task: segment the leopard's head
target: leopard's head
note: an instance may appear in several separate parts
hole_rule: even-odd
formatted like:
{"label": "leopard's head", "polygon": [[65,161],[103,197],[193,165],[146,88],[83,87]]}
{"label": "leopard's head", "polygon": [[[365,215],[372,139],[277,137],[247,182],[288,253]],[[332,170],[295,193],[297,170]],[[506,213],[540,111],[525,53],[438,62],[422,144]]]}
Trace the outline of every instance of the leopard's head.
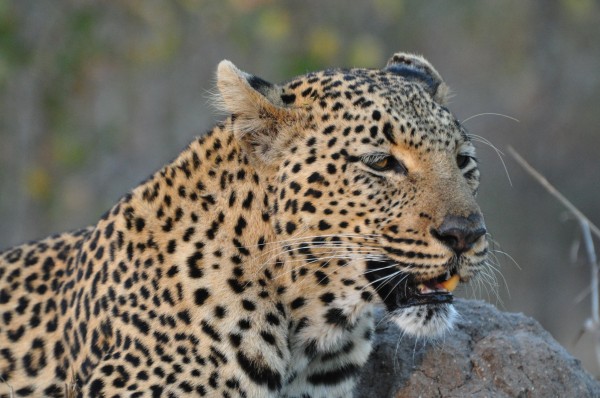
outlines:
{"label": "leopard's head", "polygon": [[269,178],[273,229],[292,260],[292,274],[308,293],[312,291],[324,304],[342,309],[349,320],[363,306],[379,298],[402,329],[416,335],[433,336],[447,329],[454,319],[452,291],[457,283],[467,281],[486,264],[487,247],[485,224],[475,198],[479,183],[479,172],[474,148],[465,129],[445,106],[448,90],[437,71],[423,57],[398,52],[382,69],[332,69],[301,76],[281,85],[275,85],[239,70],[227,60],[219,65],[218,80],[223,106],[234,115],[236,135],[253,163]]}

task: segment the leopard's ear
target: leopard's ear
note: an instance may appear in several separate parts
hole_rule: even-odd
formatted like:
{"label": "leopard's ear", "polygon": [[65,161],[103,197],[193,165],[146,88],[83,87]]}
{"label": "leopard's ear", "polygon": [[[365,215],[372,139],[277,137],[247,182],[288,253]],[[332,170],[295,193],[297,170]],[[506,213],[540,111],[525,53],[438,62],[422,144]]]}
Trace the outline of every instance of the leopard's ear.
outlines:
{"label": "leopard's ear", "polygon": [[234,131],[238,139],[248,145],[250,149],[266,161],[273,160],[279,149],[278,145],[285,140],[281,135],[283,127],[288,126],[292,123],[295,114],[292,109],[286,107],[281,97],[282,91],[280,86],[270,83],[258,77],[239,70],[232,62],[225,60],[219,63],[217,71],[217,83],[219,94],[217,106],[228,113],[234,115]]}
{"label": "leopard's ear", "polygon": [[389,60],[384,70],[400,75],[409,80],[420,83],[423,87],[432,97],[435,101],[443,105],[446,104],[450,96],[450,90],[443,80],[441,76],[437,71],[426,59],[421,56],[408,53],[395,53]]}

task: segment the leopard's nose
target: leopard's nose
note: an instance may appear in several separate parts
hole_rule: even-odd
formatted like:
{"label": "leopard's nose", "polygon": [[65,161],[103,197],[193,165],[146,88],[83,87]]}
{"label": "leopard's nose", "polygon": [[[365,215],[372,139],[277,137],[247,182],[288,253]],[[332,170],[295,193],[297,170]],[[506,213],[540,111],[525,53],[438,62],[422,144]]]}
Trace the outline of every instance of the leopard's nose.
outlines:
{"label": "leopard's nose", "polygon": [[467,217],[451,215],[445,217],[442,223],[438,228],[431,231],[432,235],[454,251],[458,255],[472,248],[479,238],[486,233],[486,228],[482,216],[478,213],[473,213]]}

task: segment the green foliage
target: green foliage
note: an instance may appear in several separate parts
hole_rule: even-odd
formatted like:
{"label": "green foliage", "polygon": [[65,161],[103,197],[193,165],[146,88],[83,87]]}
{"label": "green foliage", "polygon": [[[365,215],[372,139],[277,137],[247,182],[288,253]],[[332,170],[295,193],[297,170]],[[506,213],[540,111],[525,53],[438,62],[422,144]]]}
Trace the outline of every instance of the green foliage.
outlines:
{"label": "green foliage", "polygon": [[576,19],[587,19],[595,15],[594,10],[597,4],[594,0],[560,0],[563,9],[572,17]]}
{"label": "green foliage", "polygon": [[26,45],[22,42],[18,33],[19,27],[16,13],[11,3],[7,1],[0,1],[0,86],[5,83],[15,69],[27,62],[30,54]]}
{"label": "green foliage", "polygon": [[[127,0],[123,1],[23,0],[0,0],[0,221],[0,245],[91,223],[119,196],[174,155],[191,137],[209,127],[216,117],[210,106],[207,92],[213,86],[215,65],[223,58],[232,59],[238,66],[273,81],[332,66],[380,67],[393,52],[403,50],[423,53],[441,72],[455,92],[451,107],[460,119],[487,113],[502,113],[521,120],[520,124],[488,115],[469,120],[466,128],[502,149],[509,142],[520,149],[578,200],[584,211],[597,221],[597,200],[600,183],[597,164],[600,136],[597,132],[600,98],[599,3],[594,0],[563,0],[451,2],[440,0],[295,1],[291,0]],[[535,206],[528,207],[526,195],[536,196],[528,184],[509,190],[501,163],[482,143],[479,150],[484,176],[481,194],[491,227],[506,251],[527,265],[539,263],[564,275],[563,247],[552,240],[550,224],[538,198]],[[522,275],[509,281],[518,300],[532,308],[511,308],[534,313],[537,301],[527,296],[532,289],[517,284],[539,279],[539,272],[524,267]],[[561,323],[554,308],[570,305],[566,289],[553,287],[555,302],[542,308],[541,321]],[[561,227],[562,243],[571,235]],[[524,257],[535,251],[537,257]]]}
{"label": "green foliage", "polygon": [[261,39],[271,43],[280,43],[289,39],[291,27],[291,18],[288,11],[281,7],[274,6],[269,8],[265,8],[260,11],[256,22],[256,36]]}

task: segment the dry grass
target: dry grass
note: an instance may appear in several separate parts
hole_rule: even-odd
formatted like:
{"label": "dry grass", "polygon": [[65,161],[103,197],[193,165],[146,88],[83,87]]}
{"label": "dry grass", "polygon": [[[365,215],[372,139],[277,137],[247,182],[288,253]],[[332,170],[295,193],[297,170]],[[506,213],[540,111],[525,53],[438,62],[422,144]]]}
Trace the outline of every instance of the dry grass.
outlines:
{"label": "dry grass", "polygon": [[[65,382],[65,398],[77,398],[79,388],[76,383],[77,377],[76,373],[71,369],[71,376],[70,381]],[[0,385],[7,385],[9,392],[9,398],[15,398],[14,388],[0,376]]]}
{"label": "dry grass", "polygon": [[71,376],[69,381],[65,382],[65,388],[66,398],[73,398],[77,397],[79,388],[77,384],[77,375],[73,368],[70,369]]}
{"label": "dry grass", "polygon": [[14,398],[14,390],[12,386],[1,377],[0,378],[0,384],[3,384],[7,386],[9,390],[9,396],[10,398]]}

